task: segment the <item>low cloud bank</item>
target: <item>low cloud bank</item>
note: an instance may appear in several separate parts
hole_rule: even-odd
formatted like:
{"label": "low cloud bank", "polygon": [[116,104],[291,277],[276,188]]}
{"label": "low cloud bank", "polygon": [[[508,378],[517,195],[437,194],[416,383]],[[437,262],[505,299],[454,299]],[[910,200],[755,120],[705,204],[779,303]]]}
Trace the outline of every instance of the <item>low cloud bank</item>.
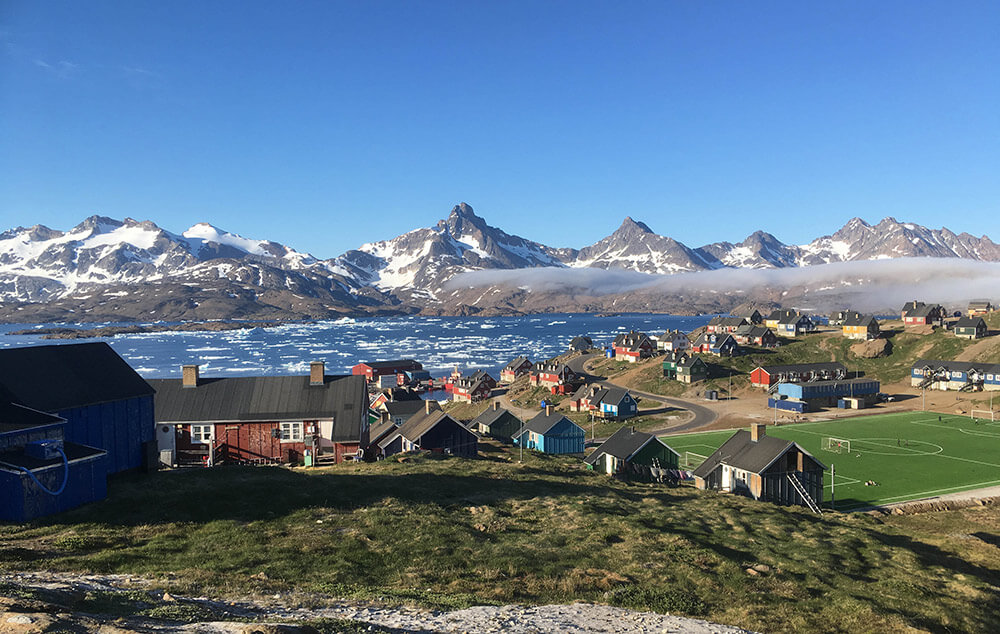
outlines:
{"label": "low cloud bank", "polygon": [[864,311],[895,309],[911,299],[946,304],[955,304],[978,298],[994,300],[1000,292],[1000,263],[951,258],[900,258],[883,260],[843,262],[795,268],[773,269],[726,269],[669,275],[654,275],[616,269],[607,270],[584,268],[538,268],[507,270],[484,270],[460,274],[449,281],[448,286],[455,289],[497,286],[528,289],[537,292],[586,292],[594,296],[635,292],[648,293],[691,294],[709,292],[752,295],[756,292],[771,295],[784,293],[820,308],[843,305],[848,300],[853,308]]}

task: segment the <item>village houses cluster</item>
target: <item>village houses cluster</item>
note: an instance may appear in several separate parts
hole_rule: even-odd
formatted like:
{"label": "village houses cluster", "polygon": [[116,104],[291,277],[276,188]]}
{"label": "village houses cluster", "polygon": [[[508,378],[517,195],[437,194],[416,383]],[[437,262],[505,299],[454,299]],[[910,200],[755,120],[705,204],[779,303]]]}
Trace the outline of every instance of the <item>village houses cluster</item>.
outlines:
{"label": "village houses cluster", "polygon": [[[496,379],[484,370],[434,380],[418,361],[409,359],[357,363],[349,376],[329,375],[322,360],[311,362],[307,376],[203,377],[197,365],[183,365],[180,379],[143,379],[104,342],[0,349],[0,520],[25,521],[105,498],[108,476],[126,471],[226,464],[298,464],[309,466],[355,460],[376,460],[415,450],[474,458],[484,437],[527,451],[585,456],[586,430],[547,403],[524,421],[495,400],[473,420],[460,420],[411,388],[434,384],[449,391],[456,402],[478,403],[493,398],[498,388],[523,379],[529,386],[563,398],[570,411],[624,425],[585,457],[586,467],[608,474],[661,481],[692,477],[696,486],[743,493],[758,499],[813,507],[822,502],[822,464],[798,445],[767,436],[762,425],[737,433],[691,473],[681,471],[679,455],[661,439],[626,424],[639,413],[639,399],[629,389],[606,382],[590,381],[558,358],[534,362],[523,354],[509,361]],[[742,355],[747,347],[776,348],[783,339],[815,331],[817,319],[793,310],[776,310],[765,316],[755,309],[713,318],[694,340],[676,329],[654,336],[635,331],[621,332],[601,354],[629,363],[661,355],[663,378],[693,384],[710,377],[713,368],[706,358]],[[865,408],[883,398],[878,380],[851,373],[841,362],[757,366],[750,374],[751,385],[767,391],[769,409],[803,413],[826,407]],[[910,368],[913,387],[950,390],[1000,390],[1000,364],[920,359]],[[948,316],[942,305],[908,302],[899,314],[905,328],[947,327],[958,337],[976,339],[989,334],[983,316],[995,308],[988,302],[973,302],[958,320]],[[846,310],[833,313],[825,321],[850,339],[869,340],[881,337],[876,317]],[[589,337],[580,335],[569,342],[569,351],[600,351]]]}

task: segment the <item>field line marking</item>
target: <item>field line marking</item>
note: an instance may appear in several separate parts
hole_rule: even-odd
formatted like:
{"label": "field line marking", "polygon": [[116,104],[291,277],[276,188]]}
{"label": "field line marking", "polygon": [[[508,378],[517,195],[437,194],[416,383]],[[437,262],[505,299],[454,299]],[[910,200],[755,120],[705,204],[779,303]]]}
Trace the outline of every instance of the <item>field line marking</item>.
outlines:
{"label": "field line marking", "polygon": [[949,426],[917,421],[912,421],[912,424],[940,428],[967,434],[969,435],[1000,439],[1000,433],[993,433],[985,431],[968,430],[961,427],[953,427]]}
{"label": "field line marking", "polygon": [[880,499],[882,502],[905,499],[916,499],[920,497],[953,491],[968,490],[972,490],[1000,484],[1000,480],[991,481],[966,485],[960,485],[953,487],[938,489],[910,494],[889,497]]}
{"label": "field line marking", "polygon": [[[962,461],[985,466],[1000,468],[1000,464],[997,464],[949,455],[944,453],[926,453],[907,447],[897,447],[900,449],[904,449],[912,452],[916,455],[922,456],[946,458],[954,460]],[[855,442],[868,442],[863,438],[843,438]],[[827,435],[817,432],[802,430],[803,433],[823,436]],[[880,445],[876,443],[871,443],[884,448],[894,448],[890,446]]]}

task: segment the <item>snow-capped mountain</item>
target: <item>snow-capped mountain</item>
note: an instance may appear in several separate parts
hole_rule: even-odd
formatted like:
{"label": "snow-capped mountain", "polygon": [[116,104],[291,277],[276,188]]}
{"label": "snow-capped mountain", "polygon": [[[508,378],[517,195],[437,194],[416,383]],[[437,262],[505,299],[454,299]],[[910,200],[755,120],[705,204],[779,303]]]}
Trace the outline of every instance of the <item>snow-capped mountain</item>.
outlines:
{"label": "snow-capped mountain", "polygon": [[[572,269],[618,269],[659,274],[729,268],[788,268],[843,261],[931,256],[1000,262],[1000,247],[989,239],[885,219],[873,226],[855,217],[832,235],[820,237],[805,245],[785,245],[774,236],[759,230],[739,243],[719,242],[693,249],[629,217],[610,236],[580,250],[553,248],[510,234],[488,224],[464,202],[434,226],[414,230],[389,240],[367,244],[325,261],[271,241],[245,238],[202,222],[176,235],[151,222],[93,216],[66,232],[39,226],[15,228],[0,234],[0,319],[11,321],[250,318],[321,318],[344,314],[409,313],[419,311],[450,313],[468,308],[513,311],[526,306],[524,292],[514,289],[474,289],[475,298],[445,287],[448,280],[461,273],[480,270],[549,267]],[[558,291],[548,292],[538,310],[605,310],[577,290],[571,298],[560,298]],[[647,303],[634,309],[657,309]]]}

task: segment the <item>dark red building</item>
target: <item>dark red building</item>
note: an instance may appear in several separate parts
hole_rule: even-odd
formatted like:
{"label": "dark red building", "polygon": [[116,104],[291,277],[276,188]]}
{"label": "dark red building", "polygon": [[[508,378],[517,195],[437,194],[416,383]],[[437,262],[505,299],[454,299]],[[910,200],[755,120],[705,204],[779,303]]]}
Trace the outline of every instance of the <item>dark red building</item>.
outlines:
{"label": "dark red building", "polygon": [[359,363],[352,368],[352,375],[363,375],[370,381],[375,381],[379,376],[388,375],[397,375],[407,372],[424,370],[422,364],[412,359],[402,359],[400,360],[365,362]]}

